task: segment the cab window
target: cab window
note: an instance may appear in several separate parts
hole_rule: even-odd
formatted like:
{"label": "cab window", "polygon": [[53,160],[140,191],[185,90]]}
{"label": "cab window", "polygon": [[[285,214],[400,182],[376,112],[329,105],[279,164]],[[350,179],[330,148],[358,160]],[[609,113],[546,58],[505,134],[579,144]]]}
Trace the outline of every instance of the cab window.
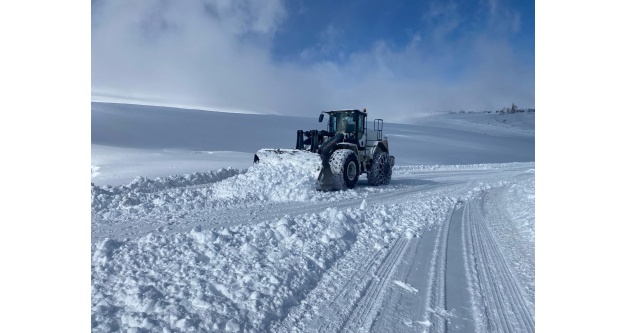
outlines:
{"label": "cab window", "polygon": [[365,116],[361,114],[358,118],[359,118],[358,121],[358,140],[361,140],[364,134],[364,126]]}

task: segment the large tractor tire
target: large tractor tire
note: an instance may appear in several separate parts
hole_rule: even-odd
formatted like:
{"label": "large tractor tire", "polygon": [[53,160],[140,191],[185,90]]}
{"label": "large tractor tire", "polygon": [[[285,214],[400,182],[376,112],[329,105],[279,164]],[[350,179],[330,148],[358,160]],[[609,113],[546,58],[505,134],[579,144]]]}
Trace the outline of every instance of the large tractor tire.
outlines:
{"label": "large tractor tire", "polygon": [[367,172],[367,177],[369,185],[377,186],[380,185],[385,185],[389,184],[391,179],[392,173],[392,169],[388,153],[379,151],[374,154],[372,161],[371,169]]}
{"label": "large tractor tire", "polygon": [[346,149],[339,149],[332,153],[329,162],[333,176],[334,189],[339,190],[350,189],[354,188],[358,180],[360,173],[356,154],[352,150]]}

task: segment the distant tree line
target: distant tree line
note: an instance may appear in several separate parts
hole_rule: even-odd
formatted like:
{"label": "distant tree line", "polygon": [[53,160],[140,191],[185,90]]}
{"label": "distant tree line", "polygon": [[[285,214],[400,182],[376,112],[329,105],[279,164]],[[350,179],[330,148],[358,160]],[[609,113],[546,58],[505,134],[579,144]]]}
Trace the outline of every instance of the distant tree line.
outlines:
{"label": "distant tree line", "polygon": [[495,112],[501,115],[506,114],[522,113],[529,112],[535,112],[535,109],[528,108],[526,109],[518,108],[514,102],[511,107],[505,107],[500,110],[498,110]]}
{"label": "distant tree line", "polygon": [[[497,110],[494,112],[500,115],[509,114],[520,113],[524,113],[526,112],[531,113],[535,112],[535,109],[531,108],[520,108],[514,103],[512,103],[511,107],[504,107],[499,110]],[[491,110],[481,111],[471,111],[461,110],[457,112],[453,111],[446,111],[451,114],[458,113],[462,114],[469,113],[492,113],[492,111]]]}

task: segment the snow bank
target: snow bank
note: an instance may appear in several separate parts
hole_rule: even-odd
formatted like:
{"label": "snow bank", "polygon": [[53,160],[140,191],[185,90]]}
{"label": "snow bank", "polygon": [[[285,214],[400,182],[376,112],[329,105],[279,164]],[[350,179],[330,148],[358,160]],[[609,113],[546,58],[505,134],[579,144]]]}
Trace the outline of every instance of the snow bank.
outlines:
{"label": "snow bank", "polygon": [[[513,222],[518,228],[525,241],[533,244],[535,239],[535,178],[531,177],[510,186],[507,191],[507,195],[502,198],[504,202],[501,207],[505,208]],[[529,169],[528,172],[533,173],[535,169]]]}
{"label": "snow bank", "polygon": [[289,309],[314,288],[323,274],[358,241],[362,247],[375,251],[387,251],[389,244],[399,237],[405,237],[407,230],[414,232],[434,223],[441,223],[457,199],[442,197],[406,205],[391,204],[387,205],[367,204],[344,210],[329,208],[320,213],[293,217],[287,215],[275,220],[252,225],[206,230],[196,227],[189,232],[161,235],[148,235],[138,239],[121,242],[106,239],[92,246],[92,332],[127,331],[237,331],[254,332],[267,331],[271,323],[285,317]]}
{"label": "snow bank", "polygon": [[512,167],[533,167],[534,162],[514,162],[510,163],[492,163],[470,164],[448,165],[420,165],[398,166],[393,167],[393,175],[398,175],[413,174],[414,172],[435,171],[446,171],[469,170],[498,169],[502,169]]}
{"label": "snow bank", "polygon": [[228,168],[215,171],[163,178],[149,179],[140,176],[125,186],[103,186],[91,185],[91,213],[100,219],[110,219],[133,216],[155,219],[162,218],[163,214],[200,209],[222,208],[236,205],[262,202],[325,201],[337,201],[356,197],[357,193],[353,190],[325,193],[317,191],[317,177],[320,165],[320,161],[317,154],[298,154],[292,159],[280,162],[267,160],[253,165],[245,170]]}
{"label": "snow bank", "polygon": [[[505,188],[505,192],[495,204],[505,212],[505,218],[511,222],[507,225],[501,223],[492,225],[498,233],[502,244],[504,253],[512,264],[517,272],[518,276],[522,279],[534,302],[535,286],[535,177],[529,177],[513,184]],[[533,174],[534,170],[529,168],[528,172]]]}
{"label": "snow bank", "polygon": [[246,170],[227,168],[214,171],[204,172],[198,172],[191,174],[170,176],[163,178],[150,179],[143,177],[136,177],[133,181],[126,185],[118,186],[98,186],[91,183],[91,205],[92,213],[100,213],[112,209],[122,209],[137,206],[135,209],[146,208],[139,205],[149,202],[156,203],[168,201],[172,196],[165,194],[159,197],[158,192],[177,190],[184,187],[211,184],[245,172]]}

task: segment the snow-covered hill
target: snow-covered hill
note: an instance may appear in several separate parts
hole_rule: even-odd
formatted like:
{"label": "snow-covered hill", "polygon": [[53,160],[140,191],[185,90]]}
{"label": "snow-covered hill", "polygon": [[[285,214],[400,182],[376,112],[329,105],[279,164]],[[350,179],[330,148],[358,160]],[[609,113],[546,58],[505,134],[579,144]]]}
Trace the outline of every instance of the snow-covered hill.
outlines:
{"label": "snow-covered hill", "polygon": [[502,122],[497,118],[429,114],[416,125],[384,124],[397,163],[390,185],[372,187],[362,178],[353,190],[326,193],[314,190],[315,175],[303,168],[251,163],[253,152],[263,147],[292,147],[296,129],[320,128],[316,119],[257,115],[245,115],[93,103],[92,108],[92,242],[91,319],[93,332],[130,331],[209,332],[430,332],[534,332],[534,205],[535,192],[533,114]]}
{"label": "snow-covered hill", "polygon": [[[130,182],[137,176],[155,177],[208,171],[228,167],[244,169],[250,165],[255,152],[262,148],[293,148],[295,144],[295,134],[298,129],[324,129],[324,124],[317,123],[318,110],[311,110],[311,118],[250,114],[241,114],[122,104],[92,103],[91,119],[92,153],[92,181],[96,184],[120,185]],[[534,133],[534,114],[518,114],[501,116],[492,114],[434,114],[419,118],[415,124],[404,124],[384,123],[384,133],[388,136],[392,154],[396,156],[396,165],[415,165],[497,163],[534,161],[535,144]],[[369,118],[384,118],[384,110],[369,110]]]}

